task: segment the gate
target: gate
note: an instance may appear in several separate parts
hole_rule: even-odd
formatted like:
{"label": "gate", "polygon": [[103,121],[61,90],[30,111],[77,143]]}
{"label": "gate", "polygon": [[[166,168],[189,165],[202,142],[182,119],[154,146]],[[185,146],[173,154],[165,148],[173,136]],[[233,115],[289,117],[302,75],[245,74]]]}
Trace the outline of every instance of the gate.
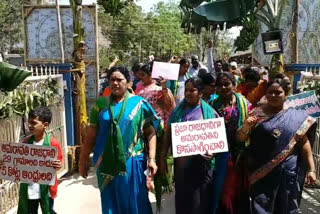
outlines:
{"label": "gate", "polygon": [[[59,94],[61,97],[60,101],[49,107],[52,112],[52,120],[47,131],[56,139],[60,142],[63,155],[63,161],[61,169],[59,170],[57,174],[59,178],[68,172],[68,163],[67,156],[68,152],[66,132],[65,110],[64,99],[64,86],[62,74],[59,74],[59,69],[56,67],[41,67],[29,68],[34,73],[24,81],[31,83],[26,90],[31,91],[37,91],[42,90],[44,84],[49,78],[56,81],[59,89]],[[26,138],[27,122],[22,122],[23,118],[15,115],[14,117],[0,121],[0,142],[10,142],[21,143]],[[0,178],[0,214],[4,214],[16,207],[18,202],[19,183],[2,180]],[[0,94],[0,100],[4,96],[3,94]]]}

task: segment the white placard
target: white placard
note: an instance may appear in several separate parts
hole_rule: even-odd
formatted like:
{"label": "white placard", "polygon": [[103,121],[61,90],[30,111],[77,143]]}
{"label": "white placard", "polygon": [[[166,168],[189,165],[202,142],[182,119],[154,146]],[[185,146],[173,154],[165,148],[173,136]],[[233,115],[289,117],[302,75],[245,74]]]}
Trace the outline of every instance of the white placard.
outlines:
{"label": "white placard", "polygon": [[56,160],[58,155],[57,147],[34,146],[36,145],[17,143],[0,143],[0,160],[2,160],[2,165],[0,164],[0,179],[15,181],[23,183],[36,183],[41,184],[54,185],[56,173],[56,169],[52,168],[52,162]]}
{"label": "white placard", "polygon": [[174,158],[178,157],[209,153],[213,153],[228,152],[228,144],[227,142],[225,125],[223,117],[219,118],[205,120],[191,121],[171,124],[172,138],[172,149]]}
{"label": "white placard", "polygon": [[159,62],[154,61],[153,63],[152,74],[152,78],[157,79],[160,77],[161,77],[167,80],[178,80],[179,72],[180,65],[178,64],[169,63]]}

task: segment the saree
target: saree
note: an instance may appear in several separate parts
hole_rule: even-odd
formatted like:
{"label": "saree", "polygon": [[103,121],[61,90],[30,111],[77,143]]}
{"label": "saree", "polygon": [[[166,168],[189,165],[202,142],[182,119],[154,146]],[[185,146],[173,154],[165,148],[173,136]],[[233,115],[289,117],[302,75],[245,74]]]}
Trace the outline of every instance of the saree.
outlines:
{"label": "saree", "polygon": [[[164,139],[164,133],[167,127],[169,117],[172,111],[175,107],[175,101],[173,96],[170,90],[168,89],[163,90],[161,86],[158,86],[153,79],[153,82],[146,86],[141,81],[137,84],[135,93],[147,100],[154,110],[156,114],[161,120],[161,124],[158,129],[157,138],[157,145],[156,162],[160,163],[160,156],[161,146]],[[162,176],[158,172],[154,177],[154,187],[156,198],[157,204],[157,208],[160,209],[161,207],[161,202],[162,192],[171,192],[172,176],[168,175],[166,176]],[[148,187],[149,190],[152,190],[152,185],[150,180]]]}
{"label": "saree", "polygon": [[187,73],[183,76],[179,76],[178,80],[173,80],[167,81],[167,88],[169,88],[172,93],[175,100],[176,106],[178,106],[184,99],[184,92],[186,79],[187,80],[191,78],[191,75],[188,73]]}
{"label": "saree", "polygon": [[167,90],[168,90],[166,95],[164,92],[161,86],[156,85],[155,81],[153,81],[150,85],[144,86],[142,82],[141,81],[137,84],[136,89],[136,95],[140,96],[147,100],[154,110],[157,116],[161,119],[161,123],[164,128],[165,129],[166,129],[169,118],[171,112],[175,107],[175,101],[173,96],[170,90],[166,89]]}
{"label": "saree", "polygon": [[309,130],[315,122],[314,118],[308,116],[302,112],[291,108],[282,111],[275,115],[267,118],[258,107],[250,114],[261,118],[255,128],[252,132],[250,138],[251,143],[248,149],[248,161],[249,171],[250,193],[252,200],[252,213],[257,214],[276,213],[274,214],[293,213],[298,213],[299,205],[299,198],[301,191],[300,178],[302,167],[300,158],[301,154],[297,143]]}
{"label": "saree", "polygon": [[[115,175],[109,183],[100,189],[101,202],[103,214],[147,214],[152,213],[151,205],[149,201],[146,183],[146,177],[144,173],[146,169],[146,155],[143,131],[143,126],[153,125],[156,130],[159,124],[159,120],[151,106],[142,97],[129,95],[123,115],[118,123],[122,136],[123,144],[123,148],[126,160],[125,164],[126,168],[126,172]],[[93,160],[97,173],[98,184],[102,183],[104,178],[101,176],[100,169],[104,160],[103,155],[104,150],[108,143],[108,138],[111,125],[110,110],[109,105],[113,105],[113,116],[117,117],[122,107],[123,102],[115,104],[109,104],[105,97],[100,97],[94,106],[90,116],[90,124],[97,127],[97,131],[96,144],[94,150]]]}
{"label": "saree", "polygon": [[261,80],[258,85],[258,86],[254,88],[250,87],[247,86],[245,82],[240,83],[237,87],[237,92],[243,94],[241,95],[245,96],[248,101],[255,107],[260,100],[265,94],[266,87],[267,85],[267,81],[265,80]]}
{"label": "saree", "polygon": [[[212,162],[206,160],[200,155],[193,156],[190,156],[175,158],[174,163],[175,198],[176,212],[178,214],[205,214],[210,213],[211,208],[212,184]],[[201,104],[193,108],[186,108],[185,105],[186,101],[185,100],[171,113],[169,124],[179,122],[209,119],[217,117],[217,113],[203,100],[201,100]]]}
{"label": "saree", "polygon": [[[241,127],[248,114],[248,110],[250,109],[250,104],[242,94],[235,93],[236,99],[236,106],[225,110],[226,112],[225,118],[227,138],[230,152],[220,153],[215,156],[215,163],[213,193],[212,201],[213,207],[212,214],[219,213],[224,214],[233,213],[238,214],[242,213],[247,214],[248,205],[249,199],[247,196],[247,187],[244,170],[242,167],[240,170],[236,168],[235,164],[240,152],[244,150],[246,146],[246,142],[238,142],[236,138],[236,130]],[[212,101],[211,104],[216,111],[223,108],[221,96]],[[247,197],[248,201],[245,201]]]}

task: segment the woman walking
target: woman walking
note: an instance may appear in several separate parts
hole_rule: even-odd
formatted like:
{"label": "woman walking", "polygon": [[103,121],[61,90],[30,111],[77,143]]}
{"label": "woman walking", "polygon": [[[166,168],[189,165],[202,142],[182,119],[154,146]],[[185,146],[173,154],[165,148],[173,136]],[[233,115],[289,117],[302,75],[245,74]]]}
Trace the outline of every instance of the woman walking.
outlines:
{"label": "woman walking", "polygon": [[[123,67],[116,67],[109,70],[108,77],[110,85],[111,95],[107,97],[102,97],[98,99],[91,112],[90,119],[90,126],[83,146],[81,150],[79,165],[80,174],[84,177],[87,177],[89,158],[89,154],[94,150],[93,160],[97,175],[98,183],[101,194],[102,213],[105,214],[149,214],[153,212],[148,198],[148,193],[146,185],[146,177],[144,172],[147,168],[152,177],[157,171],[157,166],[155,162],[156,146],[156,132],[159,121],[153,109],[142,97],[129,94],[128,90],[128,85],[130,78],[128,70]],[[145,151],[147,146],[148,152]]]}
{"label": "woman walking", "polygon": [[[178,214],[205,214],[210,213],[211,208],[212,186],[212,165],[211,160],[213,156],[211,153],[206,155],[198,155],[175,158],[174,163],[175,200],[176,212]],[[160,172],[164,174],[166,170],[166,156],[171,145],[171,124],[180,122],[210,119],[217,117],[217,113],[203,100],[201,99],[203,87],[202,81],[199,79],[191,78],[186,81],[185,86],[185,98],[180,105],[175,108],[170,117],[170,118],[166,134],[167,138],[162,149],[161,155]]]}
{"label": "woman walking", "polygon": [[249,200],[247,192],[244,169],[236,167],[236,162],[241,152],[245,149],[246,143],[244,142],[239,142],[236,138],[236,132],[239,127],[241,127],[247,116],[248,111],[250,107],[250,103],[240,94],[233,92],[235,91],[236,81],[234,75],[228,72],[224,73],[218,73],[216,83],[218,97],[210,103],[217,112],[225,119],[227,138],[230,152],[220,153],[215,156],[215,168],[214,177],[215,181],[213,191],[214,192],[213,199],[213,213],[230,214],[247,214],[248,204]]}
{"label": "woman walking", "polygon": [[267,86],[266,95],[267,103],[252,110],[249,115],[243,126],[238,129],[237,133],[238,139],[243,140],[250,139],[250,145],[248,148],[248,161],[249,171],[250,193],[252,200],[252,204],[253,214],[265,214],[269,213],[280,214],[289,214],[298,213],[299,203],[299,199],[301,192],[299,180],[301,180],[300,175],[304,175],[302,178],[304,181],[305,173],[301,173],[304,167],[302,163],[304,160],[308,168],[307,177],[307,184],[311,184],[316,181],[315,168],[310,143],[308,137],[311,126],[315,123],[315,119],[306,115],[303,111],[299,111],[292,108],[284,109],[284,104],[288,92],[287,82],[282,79],[276,79],[269,82]]}

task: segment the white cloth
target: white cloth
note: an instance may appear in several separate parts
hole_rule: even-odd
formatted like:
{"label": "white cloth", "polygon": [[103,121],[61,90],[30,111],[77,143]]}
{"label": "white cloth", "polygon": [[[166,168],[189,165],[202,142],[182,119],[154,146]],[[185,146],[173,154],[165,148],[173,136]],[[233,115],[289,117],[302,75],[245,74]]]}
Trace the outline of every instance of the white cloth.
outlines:
{"label": "white cloth", "polygon": [[176,106],[178,106],[183,100],[185,96],[184,94],[185,88],[185,82],[187,79],[188,78],[184,75],[185,76],[180,76],[178,80],[177,91],[175,99]]}
{"label": "white cloth", "polygon": [[[30,184],[28,184],[28,199],[30,200],[34,200],[41,199],[40,184],[34,183]],[[42,146],[44,141],[44,139],[41,140],[37,142],[36,143],[34,140],[33,145]],[[48,192],[50,198],[51,196],[49,191],[49,193]]]}
{"label": "white cloth", "polygon": [[213,62],[213,57],[212,53],[213,49],[212,48],[208,48],[207,56],[208,68],[208,72],[212,74],[215,74],[216,73]]}
{"label": "white cloth", "polygon": [[199,66],[196,68],[193,67],[192,64],[190,66],[188,70],[189,75],[192,77],[197,77],[198,73],[201,68],[206,69],[208,71],[207,67],[199,62]]}

